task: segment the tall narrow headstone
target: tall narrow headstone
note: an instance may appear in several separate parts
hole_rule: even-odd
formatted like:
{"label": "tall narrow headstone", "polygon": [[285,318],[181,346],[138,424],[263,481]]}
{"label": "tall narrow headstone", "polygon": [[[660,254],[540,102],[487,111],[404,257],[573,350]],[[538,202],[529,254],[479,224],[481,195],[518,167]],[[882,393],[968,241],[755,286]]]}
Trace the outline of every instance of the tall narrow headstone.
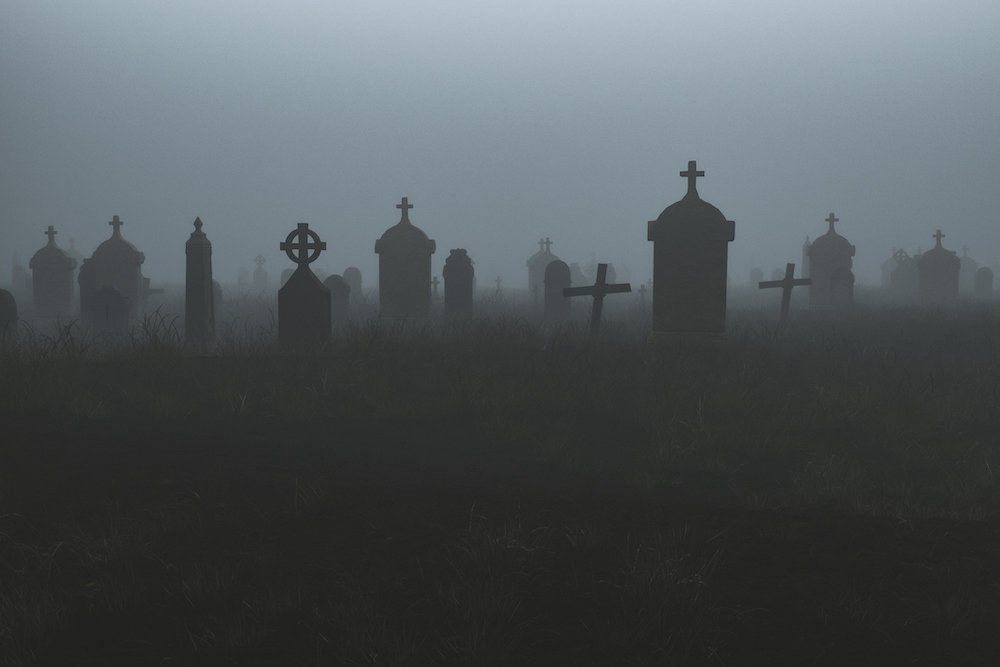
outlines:
{"label": "tall narrow headstone", "polygon": [[539,251],[532,255],[526,262],[526,266],[528,270],[528,287],[529,291],[533,289],[535,285],[543,286],[545,273],[547,266],[552,262],[560,259],[550,251],[552,241],[547,237],[538,241],[539,247]]}
{"label": "tall narrow headstone", "polygon": [[980,267],[976,272],[974,278],[975,283],[974,292],[976,298],[983,299],[988,299],[992,298],[993,292],[993,285],[994,275],[991,269],[987,267]]}
{"label": "tall narrow headstone", "polygon": [[473,311],[473,285],[474,271],[472,262],[465,249],[452,249],[442,270],[442,276],[444,280],[444,311],[446,316],[462,317],[471,315]]}
{"label": "tall narrow headstone", "polygon": [[40,318],[69,317],[72,313],[74,291],[73,286],[73,276],[77,263],[63,249],[59,248],[55,241],[56,230],[50,225],[45,233],[48,237],[48,243],[37,251],[28,263],[32,273],[34,304],[34,316]]}
{"label": "tall narrow headstone", "polygon": [[594,286],[590,286],[570,288],[563,288],[563,297],[569,297],[585,295],[593,296],[593,302],[591,322],[591,334],[596,335],[599,331],[602,313],[604,297],[608,294],[616,293],[631,292],[631,286],[627,284],[609,284],[606,280],[609,268],[608,264],[598,264]]}
{"label": "tall narrow headstone", "polygon": [[359,269],[355,267],[349,267],[343,272],[343,277],[350,287],[350,296],[352,303],[358,303],[362,293],[362,275]]}
{"label": "tall narrow headstone", "polygon": [[568,265],[560,260],[555,260],[546,267],[544,274],[544,313],[545,317],[562,318],[569,316],[570,312],[570,300],[563,291],[571,286],[571,275]]}
{"label": "tall narrow headstone", "polygon": [[412,224],[408,217],[408,210],[414,207],[408,203],[408,198],[403,197],[401,204],[395,206],[402,211],[400,222],[385,231],[375,244],[375,251],[379,256],[379,288],[380,306],[383,316],[390,318],[425,318],[429,316],[431,297],[431,255],[436,251],[436,243],[421,230]]}
{"label": "tall narrow headstone", "polygon": [[13,341],[16,336],[18,314],[16,300],[13,294],[9,291],[0,288],[0,343],[7,343]]}
{"label": "tall narrow headstone", "polygon": [[185,306],[185,341],[198,344],[207,344],[213,342],[215,334],[215,296],[212,272],[212,246],[202,229],[203,223],[197,216],[194,222],[195,231],[191,233],[185,245],[186,263]]}
{"label": "tall narrow headstone", "polygon": [[314,231],[310,230],[307,223],[300,223],[279,246],[297,266],[291,277],[278,291],[278,331],[280,344],[306,344],[329,341],[331,336],[331,298],[329,289],[321,283],[309,267],[309,263],[315,261],[326,246]]}
{"label": "tall narrow headstone", "polygon": [[940,229],[933,236],[936,240],[935,247],[924,253],[917,259],[916,264],[918,279],[918,292],[921,303],[929,304],[939,304],[952,302],[958,298],[960,267],[960,261],[956,252],[947,250],[943,248],[941,241],[945,236]]}
{"label": "tall narrow headstone", "polygon": [[647,238],[654,243],[653,312],[652,335],[658,338],[681,337],[725,341],[728,244],[735,239],[735,222],[727,220],[717,208],[699,197],[695,181],[705,173],[696,169],[696,161],[689,161],[688,170],[679,173],[688,180],[688,191],[682,199],[666,208],[657,219],[648,223]]}
{"label": "tall narrow headstone", "polygon": [[329,276],[323,281],[323,285],[330,291],[331,317],[332,323],[341,322],[347,319],[349,311],[350,297],[351,287],[342,276],[334,274]]}
{"label": "tall narrow headstone", "polygon": [[253,273],[253,290],[259,293],[265,291],[267,288],[269,277],[268,273],[263,267],[266,262],[266,258],[259,254],[253,260],[257,266]]}
{"label": "tall narrow headstone", "polygon": [[827,233],[817,238],[809,247],[807,253],[809,260],[809,278],[813,281],[809,287],[809,303],[814,306],[837,306],[850,304],[853,300],[854,275],[851,270],[855,247],[835,231],[834,225],[839,219],[832,213],[825,221],[830,225]]}
{"label": "tall narrow headstone", "polygon": [[[128,316],[137,316],[144,312],[147,294],[147,283],[140,269],[146,257],[123,237],[120,228],[124,223],[117,214],[109,223],[113,228],[112,236],[97,247],[91,257],[85,260],[79,271],[78,280],[80,286],[81,314],[84,323],[118,328],[117,318],[121,309],[127,307]],[[121,304],[109,292],[99,302],[102,312],[94,313],[89,310],[93,297],[105,287],[112,287],[121,299]]]}

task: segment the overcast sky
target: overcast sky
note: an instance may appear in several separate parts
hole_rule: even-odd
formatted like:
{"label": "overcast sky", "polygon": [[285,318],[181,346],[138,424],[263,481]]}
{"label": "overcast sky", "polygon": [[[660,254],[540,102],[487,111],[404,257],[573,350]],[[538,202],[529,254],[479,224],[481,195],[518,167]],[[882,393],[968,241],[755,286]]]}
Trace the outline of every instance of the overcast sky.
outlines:
{"label": "overcast sky", "polygon": [[410,219],[438,243],[432,270],[438,276],[450,248],[467,248],[481,285],[500,274],[511,287],[527,284],[525,262],[545,236],[560,259],[585,265],[592,256],[628,270],[635,285],[651,277],[653,251],[645,225],[685,193],[688,159],[706,172],[698,192],[737,224],[729,251],[731,281],[744,283],[751,268],[771,269],[800,261],[802,241],[825,233],[831,211],[840,219],[836,229],[856,245],[855,272],[859,283],[879,284],[878,266],[895,246],[929,249],[941,227],[946,245],[1000,271],[1000,2],[627,2],[304,2],[3,0],[0,4],[0,285],[9,283],[13,250],[26,262],[45,241],[45,226],[55,224],[63,248],[72,236],[85,256],[111,234],[110,217],[121,215],[123,235],[147,255],[143,271],[156,284],[183,280],[184,243],[198,215],[213,245],[215,278],[228,283],[261,252],[273,277],[292,264],[277,247],[298,222],[308,222],[329,247],[313,266],[334,274],[357,265],[371,287],[378,271],[374,240],[399,220],[400,197],[410,198]]}

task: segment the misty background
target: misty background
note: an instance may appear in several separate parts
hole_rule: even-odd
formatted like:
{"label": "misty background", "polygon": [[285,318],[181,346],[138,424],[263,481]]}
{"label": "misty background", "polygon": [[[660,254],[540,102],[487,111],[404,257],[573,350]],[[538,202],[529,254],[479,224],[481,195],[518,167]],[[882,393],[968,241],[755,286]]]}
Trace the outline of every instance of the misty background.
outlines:
{"label": "misty background", "polygon": [[184,280],[184,244],[198,215],[212,244],[215,278],[226,285],[263,253],[272,281],[293,265],[278,248],[298,222],[308,222],[329,247],[311,267],[337,273],[356,265],[370,288],[378,276],[374,242],[401,217],[396,205],[408,196],[411,221],[437,242],[432,273],[439,274],[450,248],[467,248],[482,289],[500,275],[506,287],[526,287],[526,260],[548,236],[554,253],[567,262],[609,261],[636,286],[652,276],[652,244],[646,240],[646,223],[685,194],[687,160],[698,161],[700,195],[737,223],[729,261],[731,283],[744,284],[751,269],[800,265],[802,242],[827,232],[826,216],[835,211],[838,231],[858,247],[853,268],[859,284],[880,284],[879,265],[894,247],[929,250],[940,227],[947,247],[1000,271],[1000,133],[997,122],[1000,99],[1000,2],[687,3],[508,2],[172,2],[7,0],[0,5],[0,284],[8,284],[14,250],[25,266],[52,224],[64,249],[72,238],[85,258],[109,235],[112,215],[122,216],[122,235],[147,255],[143,271],[155,287]]}

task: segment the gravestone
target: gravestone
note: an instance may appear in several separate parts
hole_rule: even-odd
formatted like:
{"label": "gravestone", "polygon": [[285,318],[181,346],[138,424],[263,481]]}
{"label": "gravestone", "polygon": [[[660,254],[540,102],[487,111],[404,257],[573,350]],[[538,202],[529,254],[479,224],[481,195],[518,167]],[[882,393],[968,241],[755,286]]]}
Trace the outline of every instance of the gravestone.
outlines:
{"label": "gravestone", "polygon": [[344,278],[339,275],[334,274],[329,276],[323,281],[323,285],[330,291],[330,309],[332,322],[340,322],[346,320],[348,316],[349,310],[351,288]]}
{"label": "gravestone", "polygon": [[890,295],[896,299],[909,301],[917,299],[918,289],[918,279],[916,258],[912,257],[901,248],[896,250],[893,256],[896,266],[891,272],[889,289]]}
{"label": "gravestone", "polygon": [[578,263],[571,263],[570,266],[571,280],[573,284],[584,285],[588,283],[585,275]]}
{"label": "gravestone", "polygon": [[549,250],[553,242],[547,237],[538,241],[540,250],[533,255],[527,260],[526,265],[528,272],[528,286],[529,292],[536,285],[542,287],[544,283],[546,267],[551,263],[560,259]]}
{"label": "gravestone", "polygon": [[261,253],[253,260],[257,266],[253,273],[253,290],[259,293],[266,290],[269,280],[269,274],[263,267],[266,262],[266,259]]}
{"label": "gravestone", "polygon": [[[607,263],[606,274],[605,280],[609,284],[617,283],[618,278],[617,273],[612,263]],[[595,284],[597,281],[595,278]]]}
{"label": "gravestone", "polygon": [[442,274],[444,281],[444,312],[446,316],[459,317],[469,316],[473,313],[474,275],[474,270],[472,262],[465,249],[452,249],[442,270]]}
{"label": "gravestone", "polygon": [[315,273],[317,277],[320,281],[325,283],[326,279],[329,277],[329,273],[321,269],[317,269],[314,273]]}
{"label": "gravestone", "polygon": [[131,299],[124,295],[111,285],[104,285],[88,298],[87,305],[88,318],[86,324],[102,332],[118,335],[124,335],[127,331],[132,305]]}
{"label": "gravestone", "polygon": [[796,286],[804,286],[811,285],[812,280],[808,278],[800,279],[794,279],[794,273],[795,265],[792,263],[788,263],[782,279],[765,282],[759,282],[758,286],[760,289],[775,288],[781,287],[782,291],[782,298],[780,316],[781,321],[787,320],[789,310],[792,288]]}
{"label": "gravestone", "polygon": [[438,291],[439,284],[440,282],[437,276],[434,276],[431,282],[432,288],[432,299],[435,303],[439,300]]}
{"label": "gravestone", "polygon": [[916,266],[918,277],[918,295],[921,302],[927,304],[939,304],[950,303],[958,298],[960,267],[961,263],[956,252],[947,250],[942,246],[941,239],[946,236],[939,230],[933,235],[936,240],[935,247],[921,255],[916,262]]}
{"label": "gravestone", "polygon": [[888,290],[891,283],[891,277],[892,271],[899,265],[895,258],[897,248],[893,247],[891,251],[890,257],[885,260],[880,264],[881,278],[881,288]]}
{"label": "gravestone", "polygon": [[689,161],[688,170],[679,174],[688,180],[688,190],[683,198],[666,208],[657,219],[648,223],[647,239],[654,243],[653,306],[652,336],[659,338],[680,337],[714,341],[725,341],[728,244],[735,239],[735,223],[729,220],[714,206],[700,198],[696,188],[696,179],[705,173],[696,169],[696,161]]}
{"label": "gravestone", "polygon": [[77,262],[56,244],[55,239],[56,232],[50,224],[45,234],[49,237],[47,244],[37,251],[28,263],[32,273],[32,280],[34,303],[34,316],[38,318],[49,318],[68,317],[72,314],[74,293],[73,278]]}
{"label": "gravestone", "polygon": [[375,244],[375,251],[379,256],[379,296],[382,315],[388,318],[425,318],[429,316],[431,297],[431,255],[436,251],[436,243],[408,219],[408,210],[414,207],[408,203],[408,198],[404,197],[396,208],[401,209],[401,219],[396,225],[385,231]]}
{"label": "gravestone", "polygon": [[564,288],[563,293],[565,297],[588,295],[593,296],[593,303],[591,323],[591,334],[596,335],[599,330],[603,306],[603,299],[608,294],[616,293],[631,292],[631,286],[627,284],[610,284],[606,281],[610,266],[605,264],[599,264],[594,285],[587,287]]}
{"label": "gravestone", "polygon": [[983,299],[988,299],[992,298],[993,292],[993,285],[994,275],[991,269],[987,267],[981,267],[976,272],[974,278],[975,283],[974,292],[976,298]]}
{"label": "gravestone", "polygon": [[641,284],[638,290],[638,293],[641,301],[645,302],[646,297],[647,293],[647,288],[646,284]]}
{"label": "gravestone", "polygon": [[[116,214],[109,223],[113,228],[112,236],[97,247],[91,257],[84,260],[78,275],[81,304],[81,317],[84,323],[98,327],[111,326],[113,331],[118,329],[117,318],[123,308],[132,316],[137,316],[144,312],[149,289],[147,281],[140,270],[146,256],[123,238],[120,227],[124,224]],[[96,301],[92,300],[105,287],[111,287],[122,300],[120,305],[114,296],[109,292]],[[92,302],[98,304],[103,310],[101,314],[88,311]]]}
{"label": "gravestone", "polygon": [[358,304],[362,293],[362,275],[359,269],[355,267],[349,267],[343,272],[343,277],[350,287],[350,296],[352,303]]}
{"label": "gravestone", "polygon": [[282,345],[321,343],[330,341],[331,335],[331,297],[329,289],[320,282],[309,266],[326,247],[315,232],[310,230],[307,223],[298,223],[296,227],[279,246],[297,266],[291,277],[278,291],[278,325],[279,341]]}
{"label": "gravestone", "polygon": [[749,277],[750,285],[756,285],[764,279],[764,274],[762,269],[759,268],[755,268],[750,271]]}
{"label": "gravestone", "polygon": [[13,341],[16,336],[18,316],[16,300],[13,294],[9,291],[0,288],[0,342],[5,343]]}
{"label": "gravestone", "polygon": [[294,272],[294,269],[286,269],[281,272],[279,280],[279,288],[284,286],[288,280]]}
{"label": "gravestone", "polygon": [[854,276],[851,270],[854,255],[856,251],[855,247],[835,231],[835,223],[840,220],[832,213],[825,221],[830,224],[827,233],[817,238],[808,248],[809,268],[808,278],[812,280],[809,290],[809,303],[814,306],[840,306],[852,303],[853,297]]}
{"label": "gravestone", "polygon": [[544,277],[544,313],[545,317],[560,318],[568,317],[570,313],[570,300],[563,291],[571,286],[571,275],[568,265],[560,260],[555,260],[545,268]]}
{"label": "gravestone", "polygon": [[197,216],[193,224],[195,228],[185,245],[186,263],[185,302],[185,341],[197,344],[207,344],[213,342],[215,334],[215,284],[212,275],[212,246],[202,229],[203,223]]}
{"label": "gravestone", "polygon": [[772,281],[781,280],[784,275],[784,271],[778,268],[772,269],[771,278]]}
{"label": "gravestone", "polygon": [[961,293],[973,293],[975,285],[975,274],[979,267],[978,263],[972,258],[968,256],[968,246],[963,246],[963,254],[960,259],[959,289]]}

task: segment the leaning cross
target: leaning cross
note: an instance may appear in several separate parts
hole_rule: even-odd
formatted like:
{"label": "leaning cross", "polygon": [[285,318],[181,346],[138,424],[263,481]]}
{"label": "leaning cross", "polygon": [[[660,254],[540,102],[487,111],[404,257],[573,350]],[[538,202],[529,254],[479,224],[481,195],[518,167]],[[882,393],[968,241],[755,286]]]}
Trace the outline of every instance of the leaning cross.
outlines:
{"label": "leaning cross", "polygon": [[[308,269],[308,264],[316,260],[322,250],[326,250],[326,242],[322,242],[314,231],[309,229],[308,223],[298,223],[297,228],[288,235],[285,241],[280,243],[279,249],[285,251],[289,258],[298,265],[297,270],[302,267]],[[294,238],[298,240],[293,242]]]}
{"label": "leaning cross", "polygon": [[680,172],[680,176],[688,178],[688,193],[694,192],[697,195],[696,184],[696,177],[705,177],[705,172],[697,170],[696,161],[689,161],[688,166],[688,170]]}
{"label": "leaning cross", "polygon": [[783,321],[787,320],[790,302],[791,292],[793,287],[797,286],[812,285],[811,279],[793,279],[795,264],[789,262],[786,266],[785,276],[782,280],[772,281],[763,281],[759,282],[759,289],[781,287],[783,291],[782,297],[781,314],[780,319]]}
{"label": "leaning cross", "polygon": [[591,323],[591,333],[596,335],[599,330],[604,298],[607,294],[616,293],[631,292],[631,287],[629,283],[619,284],[606,284],[607,264],[598,264],[596,280],[594,286],[563,288],[563,296],[568,297],[584,295],[590,295],[594,298]]}
{"label": "leaning cross", "polygon": [[401,221],[409,222],[408,217],[408,210],[413,208],[413,205],[408,204],[408,197],[403,197],[400,204],[395,207],[402,210],[402,216]]}
{"label": "leaning cross", "polygon": [[54,225],[49,225],[47,230],[43,233],[49,237],[49,245],[55,245],[54,236],[58,233],[54,229]]}

